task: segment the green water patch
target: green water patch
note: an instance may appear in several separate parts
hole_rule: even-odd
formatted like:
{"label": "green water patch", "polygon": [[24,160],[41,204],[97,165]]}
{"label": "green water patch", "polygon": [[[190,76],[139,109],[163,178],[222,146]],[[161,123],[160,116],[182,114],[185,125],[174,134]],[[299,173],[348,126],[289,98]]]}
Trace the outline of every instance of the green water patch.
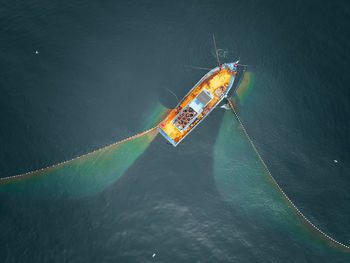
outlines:
{"label": "green water patch", "polygon": [[254,74],[251,72],[245,72],[243,76],[242,75],[242,80],[237,88],[235,92],[234,100],[242,105],[246,102],[247,98],[251,92],[253,88],[254,84]]}
{"label": "green water patch", "polygon": [[281,232],[286,233],[294,239],[305,242],[319,248],[330,247],[348,250],[343,246],[330,238],[325,236],[309,223],[308,223],[291,203],[283,194],[257,155],[232,111],[226,111],[214,149],[214,173],[216,186],[220,194],[225,201],[232,203],[236,209],[249,218],[258,218],[262,224],[272,225],[274,229],[278,229]]}
{"label": "green water patch", "polygon": [[169,109],[168,109],[161,104],[159,103],[158,103],[151,109],[153,110],[147,111],[147,114],[145,114],[145,115],[142,127],[144,127],[144,130],[150,129],[156,126],[157,125],[165,118],[169,111]]}
{"label": "green water patch", "polygon": [[[11,194],[24,195],[36,198],[77,198],[95,194],[100,192],[113,183],[123,174],[148,147],[158,133],[155,128],[137,137],[133,137],[132,139],[113,144],[93,152],[45,169],[36,171],[25,175],[11,177],[0,181],[0,194]],[[164,107],[156,105],[155,109],[150,114],[151,118],[146,121],[144,125],[147,128],[159,120],[168,110]]]}

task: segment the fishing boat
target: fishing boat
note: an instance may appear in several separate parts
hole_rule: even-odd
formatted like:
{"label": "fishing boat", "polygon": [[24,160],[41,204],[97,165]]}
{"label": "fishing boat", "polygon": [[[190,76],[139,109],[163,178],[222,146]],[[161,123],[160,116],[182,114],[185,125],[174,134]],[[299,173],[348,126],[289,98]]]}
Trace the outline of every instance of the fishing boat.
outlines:
{"label": "fishing boat", "polygon": [[159,133],[163,136],[175,147],[192,131],[198,126],[200,122],[204,120],[215,107],[226,97],[233,85],[237,72],[237,62],[223,64],[219,63],[219,66],[211,70],[205,75],[202,78],[186,95],[179,103],[176,108],[171,110],[167,116],[160,124],[158,128]]}

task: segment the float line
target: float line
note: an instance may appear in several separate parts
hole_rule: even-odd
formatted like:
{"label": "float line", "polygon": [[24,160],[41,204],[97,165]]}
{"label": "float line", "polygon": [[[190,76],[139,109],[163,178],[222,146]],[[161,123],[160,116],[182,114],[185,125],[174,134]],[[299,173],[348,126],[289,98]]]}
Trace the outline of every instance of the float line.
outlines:
{"label": "float line", "polygon": [[307,219],[303,214],[289,198],[282,189],[274,178],[257,150],[253,142],[247,132],[244,126],[239,117],[236,109],[230,98],[227,98],[228,101],[242,129],[251,145],[258,157],[265,169],[269,175],[269,176],[272,181],[282,194],[283,196],[287,201],[297,212],[305,221],[322,235],[331,241],[345,249],[349,251],[350,251],[350,247],[346,245],[345,245],[331,237],[321,230]]}

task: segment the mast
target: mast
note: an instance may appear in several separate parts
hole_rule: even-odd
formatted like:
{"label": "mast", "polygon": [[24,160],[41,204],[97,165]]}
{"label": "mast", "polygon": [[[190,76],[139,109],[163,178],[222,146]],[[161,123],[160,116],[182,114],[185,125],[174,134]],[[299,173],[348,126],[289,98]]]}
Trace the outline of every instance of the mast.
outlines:
{"label": "mast", "polygon": [[213,38],[213,39],[216,55],[218,64],[221,70],[222,66],[222,65],[219,59],[218,52],[216,44],[215,36],[213,32],[213,36],[212,34]]}

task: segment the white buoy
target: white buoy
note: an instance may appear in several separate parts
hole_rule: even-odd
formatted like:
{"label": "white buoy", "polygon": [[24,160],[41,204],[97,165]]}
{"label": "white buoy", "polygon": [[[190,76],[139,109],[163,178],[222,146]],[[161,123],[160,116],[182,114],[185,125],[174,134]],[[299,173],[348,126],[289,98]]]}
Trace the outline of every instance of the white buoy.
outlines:
{"label": "white buoy", "polygon": [[222,108],[226,110],[230,110],[231,109],[229,105],[227,104],[225,104],[219,107]]}
{"label": "white buoy", "polygon": [[152,257],[153,259],[156,255],[156,253],[153,253]]}
{"label": "white buoy", "polygon": [[39,54],[39,51],[37,50],[36,49],[35,54]]}

